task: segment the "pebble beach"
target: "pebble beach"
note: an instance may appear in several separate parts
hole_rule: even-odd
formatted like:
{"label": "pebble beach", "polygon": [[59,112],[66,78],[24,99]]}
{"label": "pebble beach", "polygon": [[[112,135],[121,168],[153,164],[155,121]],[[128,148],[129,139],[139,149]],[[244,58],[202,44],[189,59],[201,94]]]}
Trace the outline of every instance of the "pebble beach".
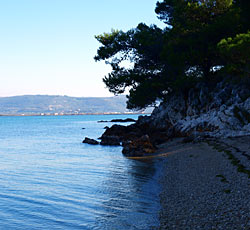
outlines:
{"label": "pebble beach", "polygon": [[194,143],[184,143],[183,140],[178,138],[161,145],[158,153],[163,154],[167,152],[173,153],[164,158],[164,165],[161,180],[162,191],[161,196],[160,229],[176,229],[180,230],[209,229],[217,229],[230,230],[234,229],[241,230],[250,229],[250,135],[243,137],[239,137],[223,139],[213,139],[202,142]]}

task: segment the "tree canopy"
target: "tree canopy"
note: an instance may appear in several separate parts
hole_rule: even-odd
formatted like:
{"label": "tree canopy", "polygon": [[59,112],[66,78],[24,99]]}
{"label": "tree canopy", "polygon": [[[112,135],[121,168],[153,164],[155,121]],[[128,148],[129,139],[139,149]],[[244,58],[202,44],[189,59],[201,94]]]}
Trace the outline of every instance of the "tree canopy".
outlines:
{"label": "tree canopy", "polygon": [[101,44],[95,57],[96,61],[103,60],[112,67],[112,71],[102,79],[110,91],[115,94],[119,94],[124,93],[127,88],[129,91],[127,107],[131,109],[140,109],[153,104],[159,99],[164,101],[167,94],[174,93],[181,91],[186,92],[196,81],[210,81],[215,79],[217,74],[216,70],[227,71],[236,75],[245,75],[249,77],[249,36],[249,19],[250,5],[248,0],[163,0],[156,3],[155,11],[159,19],[167,25],[163,30],[154,25],[149,26],[141,23],[136,27],[125,32],[120,30],[112,30],[111,33],[105,33],[95,37]]}

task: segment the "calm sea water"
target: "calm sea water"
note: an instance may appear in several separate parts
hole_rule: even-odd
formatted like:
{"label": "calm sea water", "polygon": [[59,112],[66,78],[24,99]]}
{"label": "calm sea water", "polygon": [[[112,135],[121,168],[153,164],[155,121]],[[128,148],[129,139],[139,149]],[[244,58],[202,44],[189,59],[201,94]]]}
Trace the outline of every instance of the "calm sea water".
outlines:
{"label": "calm sea water", "polygon": [[122,156],[120,147],[98,146],[93,146],[81,143],[84,137],[97,138],[104,132],[103,127],[111,123],[97,123],[98,120],[110,120],[116,118],[137,118],[137,115],[97,115],[83,116],[58,116],[44,117],[40,116],[28,117],[0,117],[0,229],[109,229],[150,229],[158,226],[159,200],[159,187],[157,181],[160,168],[156,162],[151,161],[147,162],[130,160]]}

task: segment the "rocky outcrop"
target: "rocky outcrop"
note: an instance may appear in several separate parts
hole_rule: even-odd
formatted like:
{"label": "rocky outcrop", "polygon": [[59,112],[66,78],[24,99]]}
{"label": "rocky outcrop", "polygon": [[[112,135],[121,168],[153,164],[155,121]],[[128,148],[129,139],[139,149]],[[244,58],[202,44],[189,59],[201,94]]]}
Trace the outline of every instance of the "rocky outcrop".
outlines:
{"label": "rocky outcrop", "polygon": [[153,145],[148,135],[145,135],[133,141],[128,141],[123,144],[124,149],[123,147],[122,153],[127,157],[129,157],[142,156],[146,154],[153,153],[156,151],[156,147],[154,146]]}
{"label": "rocky outcrop", "polygon": [[119,122],[123,123],[130,122],[135,122],[137,121],[131,118],[127,118],[125,119],[113,119],[109,122]]}
{"label": "rocky outcrop", "polygon": [[235,84],[228,81],[228,78],[223,81],[219,82],[214,86],[210,86],[199,84],[195,87],[189,90],[188,97],[182,94],[169,96],[168,103],[162,103],[158,108],[153,111],[151,118],[151,124],[155,127],[168,129],[170,123],[175,130],[183,135],[199,135],[217,137],[221,136],[226,137],[241,136],[250,134],[250,94],[249,85],[247,82]]}
{"label": "rocky outcrop", "polygon": [[243,81],[233,82],[230,78],[226,78],[220,81],[207,83],[202,82],[198,83],[192,88],[188,92],[168,95],[165,102],[163,102],[152,112],[151,116],[140,116],[136,123],[128,126],[114,125],[106,130],[101,137],[101,143],[110,144],[119,144],[123,142],[123,154],[127,156],[140,156],[146,153],[155,151],[155,146],[175,137],[191,137],[184,139],[186,141],[201,140],[207,137],[230,137],[250,135],[250,84],[248,79],[243,79]]}
{"label": "rocky outcrop", "polygon": [[99,143],[99,142],[93,139],[86,137],[85,138],[82,142],[83,143],[85,143],[93,145],[98,145]]}
{"label": "rocky outcrop", "polygon": [[116,146],[120,146],[121,144],[121,142],[119,136],[105,136],[103,137],[102,138],[100,144],[103,145]]}
{"label": "rocky outcrop", "polygon": [[101,140],[101,142],[106,142],[106,139],[108,142],[108,139],[117,139],[117,140],[119,143],[127,140],[131,140],[135,138],[139,137],[143,135],[143,131],[136,125],[132,125],[128,126],[119,125],[115,124],[109,128],[108,127],[100,138]]}
{"label": "rocky outcrop", "polygon": [[113,119],[109,121],[105,120],[101,120],[97,122],[99,123],[112,122],[116,123],[114,122],[121,123],[131,122],[135,122],[137,121],[131,118],[127,118],[125,119]]}

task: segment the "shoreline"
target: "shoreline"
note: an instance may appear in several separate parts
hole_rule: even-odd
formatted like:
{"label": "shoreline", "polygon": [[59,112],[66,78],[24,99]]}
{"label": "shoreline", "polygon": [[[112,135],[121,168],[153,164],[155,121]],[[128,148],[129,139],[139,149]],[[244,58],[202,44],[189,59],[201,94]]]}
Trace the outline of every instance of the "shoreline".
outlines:
{"label": "shoreline", "polygon": [[209,140],[209,142],[189,143],[183,143],[181,138],[176,138],[159,146],[160,148],[157,153],[174,152],[163,159],[163,172],[161,176],[160,182],[162,189],[160,196],[161,206],[162,208],[159,215],[160,221],[160,229],[243,229],[250,229],[250,221],[249,217],[250,207],[250,198],[249,194],[250,188],[250,158],[249,160],[250,152],[250,136],[236,138],[218,139]]}

